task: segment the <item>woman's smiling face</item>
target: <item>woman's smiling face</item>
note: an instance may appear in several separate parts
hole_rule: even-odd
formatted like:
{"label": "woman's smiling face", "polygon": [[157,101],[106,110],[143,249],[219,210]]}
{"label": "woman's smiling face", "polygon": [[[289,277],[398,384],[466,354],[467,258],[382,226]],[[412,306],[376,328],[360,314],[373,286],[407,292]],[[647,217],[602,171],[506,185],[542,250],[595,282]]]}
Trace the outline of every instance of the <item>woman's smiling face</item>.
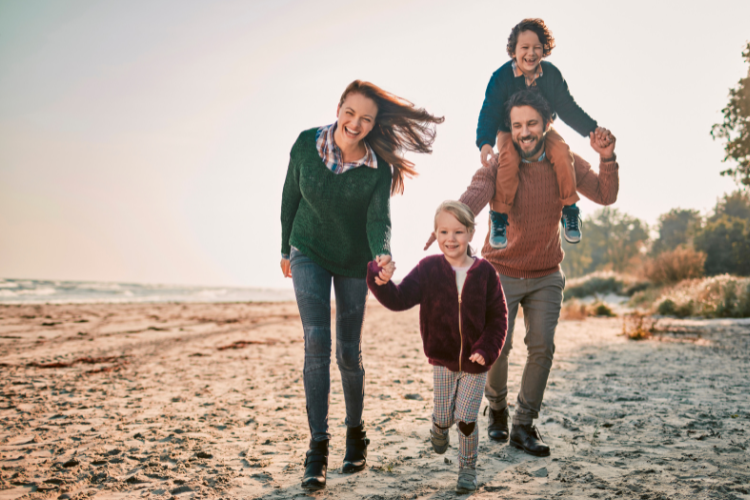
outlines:
{"label": "woman's smiling face", "polygon": [[337,110],[338,118],[338,125],[335,134],[335,139],[339,147],[346,149],[356,145],[367,136],[374,126],[377,115],[378,109],[375,101],[356,92],[352,92],[347,95],[343,103],[339,105]]}
{"label": "woman's smiling face", "polygon": [[528,30],[520,33],[518,36],[514,57],[518,68],[524,73],[528,75],[533,75],[536,71],[543,58],[543,46],[535,32]]}

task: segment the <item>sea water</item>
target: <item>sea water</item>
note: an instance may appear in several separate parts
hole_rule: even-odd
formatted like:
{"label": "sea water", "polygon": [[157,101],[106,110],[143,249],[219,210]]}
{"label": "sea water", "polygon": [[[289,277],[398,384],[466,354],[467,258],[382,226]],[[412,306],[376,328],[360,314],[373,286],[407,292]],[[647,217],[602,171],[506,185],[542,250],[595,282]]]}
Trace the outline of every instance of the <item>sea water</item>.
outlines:
{"label": "sea water", "polygon": [[294,292],[290,289],[241,288],[235,287],[212,287],[95,282],[6,279],[0,278],[0,304],[69,303],[97,303],[154,302],[261,302],[294,301]]}

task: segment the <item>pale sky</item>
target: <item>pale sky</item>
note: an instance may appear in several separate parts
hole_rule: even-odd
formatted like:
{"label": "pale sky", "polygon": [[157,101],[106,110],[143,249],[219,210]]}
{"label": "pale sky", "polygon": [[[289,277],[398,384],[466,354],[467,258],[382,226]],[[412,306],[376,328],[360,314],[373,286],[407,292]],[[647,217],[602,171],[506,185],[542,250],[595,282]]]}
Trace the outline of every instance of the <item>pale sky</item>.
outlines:
{"label": "pale sky", "polygon": [[[710,138],[711,125],[719,121],[729,90],[748,72],[740,54],[750,37],[750,2],[745,0],[700,2],[654,1],[499,2],[495,1],[232,1],[158,0],[121,2],[0,0],[0,277],[266,287],[292,287],[279,271],[281,193],[291,147],[300,131],[333,122],[340,93],[354,79],[366,79],[447,119],[438,129],[433,156],[413,156],[421,176],[406,183],[406,194],[392,199],[394,261],[402,278],[425,254],[421,249],[430,232],[435,208],[443,199],[457,199],[480,164],[474,140],[477,119],[490,75],[509,59],[504,49],[510,29],[524,17],[543,17],[558,42],[549,60],[560,68],[581,107],[616,135],[621,190],[615,207],[653,224],[659,215],[675,207],[709,210],[735,184],[718,173],[725,168],[722,145]],[[596,165],[597,157],[587,142],[559,120],[555,125],[574,150]],[[486,210],[475,242],[485,238]],[[583,201],[584,216],[597,206]]]}

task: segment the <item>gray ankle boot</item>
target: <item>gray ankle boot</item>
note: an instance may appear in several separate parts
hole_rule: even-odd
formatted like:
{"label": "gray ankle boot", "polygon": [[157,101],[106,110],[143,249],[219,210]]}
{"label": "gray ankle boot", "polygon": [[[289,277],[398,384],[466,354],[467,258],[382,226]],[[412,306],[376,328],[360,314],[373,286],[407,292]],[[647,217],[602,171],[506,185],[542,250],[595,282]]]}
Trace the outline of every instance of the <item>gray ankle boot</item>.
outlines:
{"label": "gray ankle boot", "polygon": [[449,436],[448,429],[445,429],[445,434],[437,433],[434,429],[430,429],[430,437],[431,443],[435,452],[439,454],[444,454],[448,448],[450,440]]}
{"label": "gray ankle boot", "polygon": [[475,491],[478,485],[477,480],[477,473],[475,468],[470,468],[459,468],[459,474],[458,479],[456,487],[457,492],[462,492]]}

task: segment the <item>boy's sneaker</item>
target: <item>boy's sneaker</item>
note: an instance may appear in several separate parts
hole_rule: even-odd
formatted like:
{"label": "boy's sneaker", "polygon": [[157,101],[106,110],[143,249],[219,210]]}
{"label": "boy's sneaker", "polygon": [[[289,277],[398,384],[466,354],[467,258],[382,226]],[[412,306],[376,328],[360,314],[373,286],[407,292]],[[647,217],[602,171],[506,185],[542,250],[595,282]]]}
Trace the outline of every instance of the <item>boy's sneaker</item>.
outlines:
{"label": "boy's sneaker", "polygon": [[430,438],[434,451],[439,454],[444,454],[448,448],[450,440],[447,428],[445,434],[435,432],[434,429],[430,429]]}
{"label": "boy's sneaker", "polygon": [[505,248],[507,244],[506,226],[509,225],[507,214],[497,212],[490,210],[490,215],[491,225],[489,242],[492,248],[501,249]]}
{"label": "boy's sneaker", "polygon": [[477,473],[475,468],[470,468],[459,468],[459,474],[456,489],[458,493],[468,492],[476,490],[478,485],[477,480]]}
{"label": "boy's sneaker", "polygon": [[580,243],[582,235],[580,225],[581,227],[580,211],[577,206],[575,204],[563,207],[561,222],[563,227],[563,234],[566,241],[572,244]]}

